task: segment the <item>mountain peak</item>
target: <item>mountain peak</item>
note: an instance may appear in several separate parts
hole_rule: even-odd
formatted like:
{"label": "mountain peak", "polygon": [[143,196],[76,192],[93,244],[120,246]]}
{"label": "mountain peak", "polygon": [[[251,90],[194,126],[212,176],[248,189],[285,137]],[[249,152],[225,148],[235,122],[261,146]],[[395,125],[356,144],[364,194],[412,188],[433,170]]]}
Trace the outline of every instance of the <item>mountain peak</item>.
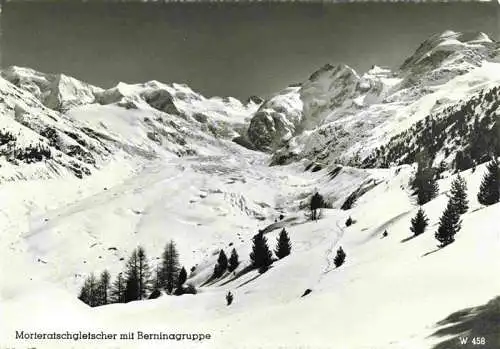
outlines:
{"label": "mountain peak", "polygon": [[309,81],[314,81],[319,79],[323,74],[328,73],[330,74],[328,75],[340,75],[344,73],[344,71],[348,75],[356,75],[357,77],[357,74],[354,69],[353,69],[349,66],[345,64],[332,64],[328,63],[316,71],[309,77]]}
{"label": "mountain peak", "polygon": [[440,65],[445,59],[454,54],[461,54],[465,52],[469,52],[468,57],[463,57],[467,60],[477,60],[471,56],[476,56],[480,59],[487,55],[491,47],[494,42],[490,39],[488,35],[482,32],[459,32],[448,30],[432,36],[422,42],[413,55],[406,59],[400,70],[408,70],[420,65],[430,65],[433,67]]}

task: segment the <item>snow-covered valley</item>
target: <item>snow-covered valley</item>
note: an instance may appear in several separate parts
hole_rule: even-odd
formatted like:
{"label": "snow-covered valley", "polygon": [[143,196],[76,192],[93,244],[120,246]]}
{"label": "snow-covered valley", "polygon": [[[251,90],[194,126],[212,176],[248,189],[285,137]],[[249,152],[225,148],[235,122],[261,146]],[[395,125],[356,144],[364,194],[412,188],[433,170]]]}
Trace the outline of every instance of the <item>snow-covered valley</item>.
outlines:
{"label": "snow-covered valley", "polygon": [[[378,126],[394,131],[370,134],[370,145],[387,145],[394,134],[404,131],[429,114],[436,100],[456,91],[444,106],[477,97],[478,92],[498,85],[498,63],[490,61],[465,69],[457,78],[454,74],[428,94],[419,86],[422,95],[404,106],[417,109],[409,116],[391,114],[406,97],[389,101],[386,109],[375,115],[385,104],[370,92],[362,96],[371,107],[352,109],[347,99],[339,104],[331,103],[348,96],[360,101],[359,91],[344,82],[359,79],[346,69],[320,78],[322,86],[330,82],[335,89],[326,92],[309,81],[306,89],[288,88],[263,103],[225,98],[205,98],[183,85],[152,82],[135,85],[121,84],[109,91],[21,68],[11,68],[1,81],[2,135],[11,134],[1,141],[0,202],[0,348],[291,348],[410,349],[431,348],[448,339],[449,348],[459,347],[457,336],[485,337],[485,348],[500,348],[498,331],[486,334],[466,326],[445,336],[433,335],[445,327],[440,321],[465,308],[481,306],[500,295],[500,257],[499,203],[486,206],[478,202],[477,194],[487,169],[484,161],[459,172],[466,182],[469,205],[453,243],[439,249],[435,235],[457,174],[452,159],[438,175],[436,196],[421,206],[430,220],[426,232],[413,238],[410,226],[419,206],[410,184],[417,172],[416,163],[366,168],[337,165],[332,139],[340,139],[347,153],[363,144],[359,139],[321,131],[330,122],[340,125],[348,119],[385,119]],[[195,286],[198,293],[90,307],[77,298],[87,275],[107,269],[114,280],[137,245],[144,247],[153,270],[170,239],[177,244],[180,262],[189,272],[187,281]],[[293,248],[290,255],[276,261],[263,273],[251,268],[252,237],[261,229],[272,251],[283,227],[287,230]],[[135,339],[95,340],[16,339],[16,331],[47,333],[83,331],[136,334]],[[137,331],[210,334],[210,340],[138,340]],[[221,248],[228,254],[234,247],[241,261],[236,269],[210,281]],[[315,134],[328,140],[313,153],[296,153],[286,165],[270,166],[278,154],[310,146]],[[318,221],[309,220],[309,200],[318,191],[326,201]],[[27,149],[34,141],[44,146],[50,155],[20,157],[16,149]],[[495,130],[500,112],[496,100],[487,105]],[[345,264],[335,267],[334,258],[339,246],[346,252]],[[492,52],[494,44],[480,36],[481,40],[468,40],[467,49],[485,43]],[[67,96],[56,92],[66,80],[72,85]],[[254,150],[256,138],[270,153]],[[231,304],[225,303],[228,290],[235,296]],[[488,319],[494,323],[500,318],[498,310]],[[389,72],[372,72],[374,80]],[[355,204],[344,205],[355,192]],[[474,112],[484,118],[482,104]],[[88,168],[77,176],[75,166]],[[272,128],[275,134],[257,137]],[[328,154],[322,163],[315,155]],[[350,216],[355,224],[345,225]]]}

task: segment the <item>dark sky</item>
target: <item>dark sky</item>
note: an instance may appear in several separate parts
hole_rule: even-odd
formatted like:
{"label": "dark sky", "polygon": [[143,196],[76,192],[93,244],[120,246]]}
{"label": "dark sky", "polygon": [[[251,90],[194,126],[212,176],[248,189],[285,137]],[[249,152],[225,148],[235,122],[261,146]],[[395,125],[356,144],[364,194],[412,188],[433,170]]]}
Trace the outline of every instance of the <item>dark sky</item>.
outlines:
{"label": "dark sky", "polygon": [[297,81],[302,81],[317,69],[327,63],[345,63],[362,72],[374,64],[393,67],[399,65],[429,35],[449,29],[461,31],[484,31],[496,39],[499,30],[497,5],[472,3],[432,3],[408,4],[402,3],[322,4],[275,3],[219,4],[189,4],[183,3],[157,4],[61,3],[7,2],[2,10],[2,62],[4,66],[14,65],[27,66],[46,72],[63,72],[102,87],[111,87],[120,81],[141,82],[153,79],[165,82],[183,82],[206,95],[230,95],[241,98],[256,95],[264,96]]}

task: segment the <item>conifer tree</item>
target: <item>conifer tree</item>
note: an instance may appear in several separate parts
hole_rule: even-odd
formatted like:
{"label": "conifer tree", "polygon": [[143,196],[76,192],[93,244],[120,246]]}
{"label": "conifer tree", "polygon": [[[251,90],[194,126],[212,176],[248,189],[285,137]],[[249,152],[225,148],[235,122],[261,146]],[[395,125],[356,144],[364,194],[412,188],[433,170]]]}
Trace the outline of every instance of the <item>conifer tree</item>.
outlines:
{"label": "conifer tree", "polygon": [[250,257],[253,267],[258,268],[260,273],[265,272],[272,263],[272,253],[269,249],[266,238],[261,231],[253,237],[253,241],[252,252],[250,253]]}
{"label": "conifer tree", "polygon": [[226,300],[228,307],[231,304],[234,298],[231,292],[229,290],[228,293],[226,295]]}
{"label": "conifer tree", "polygon": [[229,271],[232,272],[238,267],[239,263],[239,258],[236,250],[233,248],[231,255],[229,259],[228,268]]}
{"label": "conifer tree", "polygon": [[94,274],[95,273],[91,273],[88,279],[88,284],[89,296],[88,298],[89,302],[88,304],[92,307],[98,306],[99,304],[99,298],[98,281]]}
{"label": "conifer tree", "polygon": [[91,273],[86,279],[83,285],[78,298],[89,306],[94,307],[99,305],[99,294],[98,283],[94,274],[95,273]]}
{"label": "conifer tree", "polygon": [[158,290],[162,288],[162,278],[160,265],[157,263],[155,267],[154,278],[152,283],[153,283],[152,287],[154,290]]}
{"label": "conifer tree", "polygon": [[440,242],[440,247],[443,247],[453,242],[455,234],[461,229],[460,215],[456,208],[453,204],[451,199],[450,199],[443,214],[440,219],[438,230],[435,234],[435,238]]}
{"label": "conifer tree", "polygon": [[419,164],[417,172],[412,184],[413,189],[415,190],[415,194],[417,194],[417,201],[420,206],[428,202],[437,196],[439,189],[438,184],[435,178],[435,170],[432,168],[422,168],[422,164]]}
{"label": "conifer tree", "polygon": [[415,236],[419,235],[423,233],[428,225],[429,220],[425,214],[424,210],[420,207],[415,217],[411,219],[411,225],[410,230],[414,233],[414,237]]}
{"label": "conifer tree", "polygon": [[137,273],[133,273],[128,276],[126,280],[125,288],[124,293],[124,300],[126,303],[132,301],[139,300],[140,298],[139,283],[138,275]]}
{"label": "conifer tree", "polygon": [[124,278],[122,273],[119,273],[116,278],[112,286],[111,291],[111,300],[115,303],[124,303],[125,301],[125,284],[126,282]]}
{"label": "conifer tree", "polygon": [[124,301],[128,302],[141,299],[140,295],[139,264],[138,250],[134,250],[131,255],[127,263],[125,273],[126,276],[125,280]]}
{"label": "conifer tree", "polygon": [[346,227],[348,227],[352,225],[353,223],[353,218],[352,220],[351,216],[349,216],[345,223]]}
{"label": "conifer tree", "polygon": [[174,241],[172,239],[166,246],[162,256],[162,266],[161,270],[162,280],[162,285],[167,292],[171,294],[173,290],[176,285],[179,271],[180,267],[179,262],[179,255]]}
{"label": "conifer tree", "polygon": [[81,301],[87,304],[88,304],[89,291],[88,287],[87,280],[85,280],[84,283],[81,288],[80,291],[78,298]]}
{"label": "conifer tree", "polygon": [[319,218],[319,214],[318,210],[324,206],[324,201],[323,196],[316,192],[311,198],[310,202],[311,220],[316,220]]}
{"label": "conifer tree", "polygon": [[109,271],[105,270],[101,273],[100,278],[98,283],[99,297],[99,304],[101,305],[105,305],[110,303],[109,295],[110,283],[110,276]]}
{"label": "conifer tree", "polygon": [[137,249],[137,274],[139,295],[139,299],[143,299],[147,298],[147,293],[149,289],[150,291],[151,285],[151,272],[144,248],[140,245]]}
{"label": "conifer tree", "polygon": [[187,279],[187,272],[185,268],[183,267],[182,267],[179,273],[178,279],[177,288],[182,288]]}
{"label": "conifer tree", "polygon": [[337,251],[337,253],[334,259],[334,263],[336,267],[338,267],[340,266],[344,263],[346,256],[345,252],[343,251],[342,247],[338,247],[340,248]]}
{"label": "conifer tree", "polygon": [[287,256],[291,253],[291,242],[285,229],[284,227],[281,231],[279,236],[277,240],[277,247],[275,251],[276,256],[280,259],[281,259]]}
{"label": "conifer tree", "polygon": [[452,183],[450,192],[451,196],[452,204],[456,207],[458,214],[462,214],[466,213],[468,209],[467,190],[467,185],[465,180],[459,173],[456,179]]}
{"label": "conifer tree", "polygon": [[213,276],[216,278],[221,277],[227,269],[228,267],[228,260],[224,250],[220,250],[219,256],[216,264],[214,268],[214,271]]}
{"label": "conifer tree", "polygon": [[496,203],[500,201],[500,171],[498,162],[495,158],[487,164],[487,172],[484,176],[481,183],[479,192],[477,196],[479,202],[483,205],[491,205]]}

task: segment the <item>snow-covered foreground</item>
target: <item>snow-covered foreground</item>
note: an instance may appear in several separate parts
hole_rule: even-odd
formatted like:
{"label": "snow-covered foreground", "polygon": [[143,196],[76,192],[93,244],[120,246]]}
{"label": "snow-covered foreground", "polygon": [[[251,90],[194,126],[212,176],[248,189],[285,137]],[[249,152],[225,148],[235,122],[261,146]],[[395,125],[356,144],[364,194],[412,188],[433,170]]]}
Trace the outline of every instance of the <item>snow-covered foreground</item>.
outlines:
{"label": "snow-covered foreground", "polygon": [[[417,209],[409,195],[408,183],[412,168],[362,170],[345,168],[331,180],[327,169],[315,173],[304,172],[302,163],[281,167],[267,167],[268,157],[222,141],[226,150],[222,156],[154,159],[145,162],[118,159],[92,176],[82,179],[13,182],[0,186],[1,223],[0,348],[95,348],[167,348],[426,348],[443,339],[426,337],[436,330],[434,324],[456,310],[481,304],[500,294],[500,232],[497,226],[499,204],[484,208],[477,203],[476,194],[485,167],[479,166],[474,173],[464,172],[469,188],[470,210],[463,218],[463,226],[454,244],[437,251],[434,235],[439,217],[444,209],[452,176],[440,181],[440,195],[423,207],[430,219],[429,228],[422,236],[403,242],[410,235],[409,224]],[[273,264],[272,268],[262,275],[252,271],[237,278],[228,275],[213,285],[198,287],[198,295],[166,296],[152,300],[90,308],[76,298],[86,274],[107,268],[114,277],[122,268],[131,251],[140,243],[153,261],[171,238],[177,242],[182,263],[188,269],[197,265],[190,281],[199,286],[210,276],[219,249],[237,249],[242,263],[237,271],[248,265],[252,235],[272,223],[281,211],[285,214],[284,224],[294,245],[291,255]],[[85,331],[117,333],[136,332],[135,340],[16,340],[16,330],[45,332]],[[304,210],[299,209],[316,188],[334,203],[334,208],[324,210],[322,219],[316,222],[307,221]],[[136,331],[210,334],[212,338],[201,341],[138,340]],[[350,211],[337,209],[350,193],[372,179],[378,184],[360,198]],[[346,263],[339,268],[334,267],[333,258],[339,245],[347,252]],[[273,250],[280,228],[265,234]],[[233,304],[226,307],[225,294],[229,289],[235,296]],[[357,220],[353,226],[344,227],[348,215]],[[313,291],[305,297],[301,297],[307,288]],[[386,229],[389,237],[380,238]]]}

